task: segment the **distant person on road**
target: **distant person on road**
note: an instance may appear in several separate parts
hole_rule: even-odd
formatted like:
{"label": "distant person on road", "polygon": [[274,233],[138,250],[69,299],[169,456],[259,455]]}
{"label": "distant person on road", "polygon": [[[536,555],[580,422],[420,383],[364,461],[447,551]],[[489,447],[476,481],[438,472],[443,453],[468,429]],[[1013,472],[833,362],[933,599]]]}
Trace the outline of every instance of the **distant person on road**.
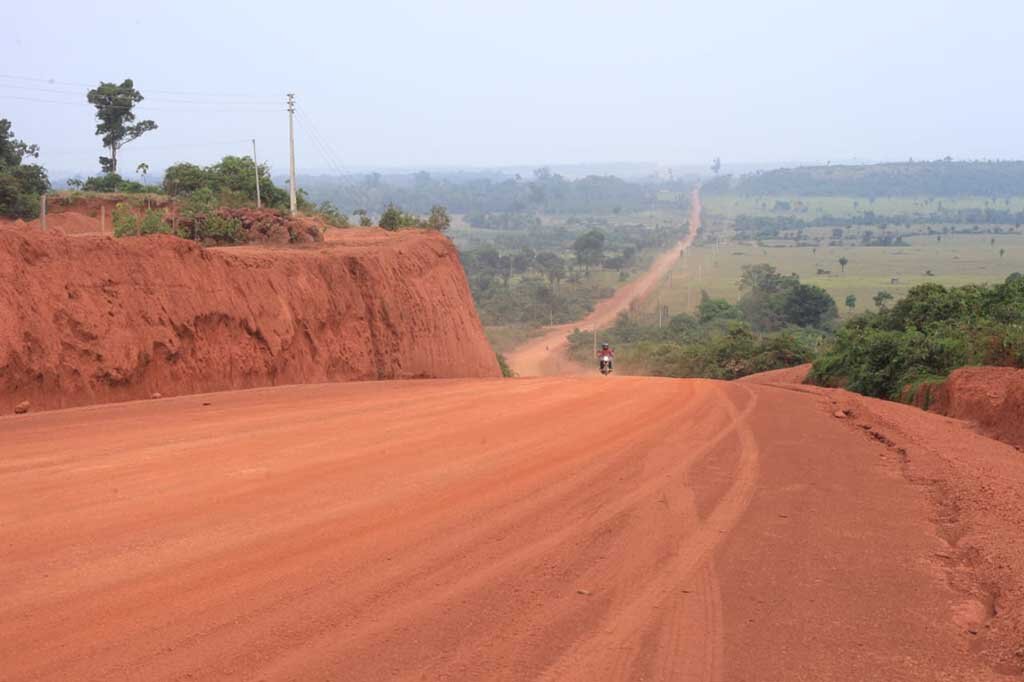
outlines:
{"label": "distant person on road", "polygon": [[608,356],[609,360],[609,369],[613,369],[614,355],[614,351],[607,342],[603,342],[600,349],[598,350],[597,355],[599,362],[603,356]]}

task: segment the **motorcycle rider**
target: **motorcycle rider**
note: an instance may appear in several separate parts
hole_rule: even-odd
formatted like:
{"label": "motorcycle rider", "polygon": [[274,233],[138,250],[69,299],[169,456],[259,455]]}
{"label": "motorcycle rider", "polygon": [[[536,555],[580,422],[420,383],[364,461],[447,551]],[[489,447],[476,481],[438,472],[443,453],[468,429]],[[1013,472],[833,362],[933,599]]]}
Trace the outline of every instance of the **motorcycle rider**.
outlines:
{"label": "motorcycle rider", "polygon": [[605,356],[609,357],[609,370],[613,370],[614,356],[614,351],[607,342],[602,342],[600,350],[596,353],[600,363],[601,358]]}

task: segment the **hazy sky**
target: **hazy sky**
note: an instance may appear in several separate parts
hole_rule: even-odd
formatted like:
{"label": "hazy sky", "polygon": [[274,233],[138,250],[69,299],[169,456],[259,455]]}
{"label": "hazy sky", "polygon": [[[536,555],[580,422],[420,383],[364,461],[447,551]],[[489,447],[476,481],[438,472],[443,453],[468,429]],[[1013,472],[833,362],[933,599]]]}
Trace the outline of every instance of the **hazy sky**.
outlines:
{"label": "hazy sky", "polygon": [[[298,96],[297,149],[300,171],[376,166],[485,166],[625,161],[704,164],[716,155],[729,162],[931,158],[1024,158],[1024,3],[1019,0],[723,0],[659,2],[547,1],[307,2],[34,2],[6,0],[4,41],[0,41],[0,117],[11,118],[18,136],[41,145],[47,167],[95,172],[100,151],[83,86],[131,76],[147,99],[138,109],[161,127],[122,150],[123,170],[146,160],[155,170],[180,159],[207,163],[227,153],[249,153],[247,138],[256,137],[260,155],[280,173],[287,169],[287,124],[283,95],[291,90]],[[312,139],[314,127],[326,142],[325,150]],[[53,84],[9,77],[53,79]]]}

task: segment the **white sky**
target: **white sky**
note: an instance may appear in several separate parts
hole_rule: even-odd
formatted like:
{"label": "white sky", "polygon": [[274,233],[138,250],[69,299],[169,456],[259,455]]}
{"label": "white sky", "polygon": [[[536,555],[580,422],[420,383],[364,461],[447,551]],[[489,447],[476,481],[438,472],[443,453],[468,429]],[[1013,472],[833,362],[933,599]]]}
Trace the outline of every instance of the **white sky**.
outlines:
{"label": "white sky", "polygon": [[[299,171],[362,167],[494,166],[631,161],[705,165],[715,155],[725,163],[861,159],[1024,158],[1024,67],[1024,2],[928,0],[743,0],[652,2],[558,1],[284,2],[234,1],[123,3],[76,2],[12,3],[4,5],[5,40],[0,41],[0,116],[11,119],[18,136],[43,147],[42,161],[53,171],[97,172],[100,149],[90,108],[84,102],[85,85],[131,77],[147,99],[138,110],[161,127],[122,150],[123,171],[145,160],[155,171],[179,159],[208,163],[227,153],[248,154],[248,138],[257,137],[261,155],[278,173],[287,169],[287,130],[284,93],[295,91],[302,114],[297,120]],[[332,150],[326,151],[311,140],[311,120]],[[54,79],[54,84],[8,77]]]}

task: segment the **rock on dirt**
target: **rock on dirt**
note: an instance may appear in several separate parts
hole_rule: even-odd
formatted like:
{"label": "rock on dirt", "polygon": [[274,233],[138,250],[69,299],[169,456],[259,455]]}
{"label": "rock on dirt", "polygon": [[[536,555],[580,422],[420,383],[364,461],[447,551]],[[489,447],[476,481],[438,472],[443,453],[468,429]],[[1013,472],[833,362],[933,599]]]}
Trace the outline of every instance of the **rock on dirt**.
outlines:
{"label": "rock on dirt", "polygon": [[30,409],[30,401],[23,401],[14,406],[13,410],[15,414],[23,414],[27,413]]}

